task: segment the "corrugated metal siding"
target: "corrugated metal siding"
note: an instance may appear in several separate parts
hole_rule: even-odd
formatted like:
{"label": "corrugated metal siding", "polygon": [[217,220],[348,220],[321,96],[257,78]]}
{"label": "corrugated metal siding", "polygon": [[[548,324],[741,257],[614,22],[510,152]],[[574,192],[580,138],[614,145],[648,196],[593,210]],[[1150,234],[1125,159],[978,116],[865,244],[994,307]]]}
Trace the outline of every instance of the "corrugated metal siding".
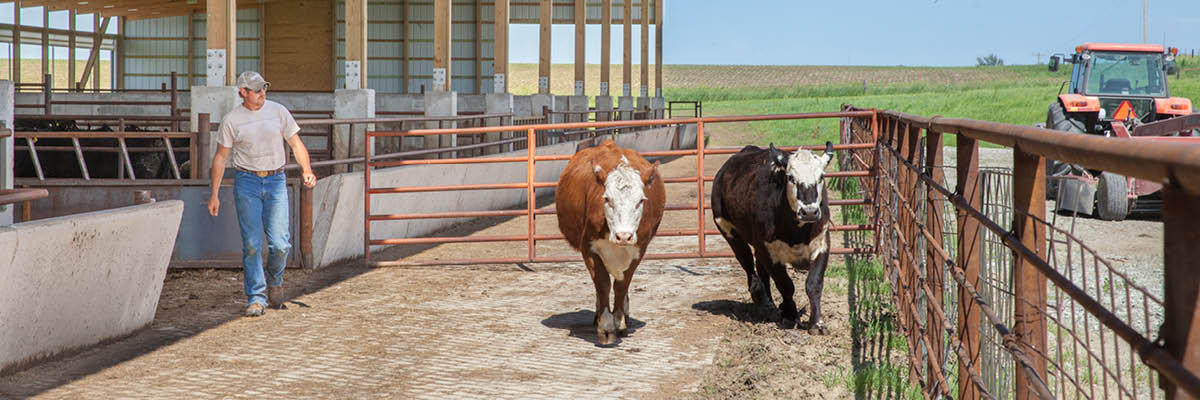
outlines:
{"label": "corrugated metal siding", "polygon": [[[126,70],[125,87],[132,89],[156,89],[166,82],[171,72],[176,72],[180,77],[179,87],[185,90],[192,85],[205,85],[205,39],[206,27],[204,14],[195,14],[194,18],[186,16],[133,20],[126,23],[126,54],[125,64]],[[237,16],[237,71],[261,69],[260,59],[259,9],[240,9]],[[187,40],[189,25],[195,34],[191,45],[193,54],[191,62],[196,74],[190,80],[186,77],[188,70],[188,44]]]}

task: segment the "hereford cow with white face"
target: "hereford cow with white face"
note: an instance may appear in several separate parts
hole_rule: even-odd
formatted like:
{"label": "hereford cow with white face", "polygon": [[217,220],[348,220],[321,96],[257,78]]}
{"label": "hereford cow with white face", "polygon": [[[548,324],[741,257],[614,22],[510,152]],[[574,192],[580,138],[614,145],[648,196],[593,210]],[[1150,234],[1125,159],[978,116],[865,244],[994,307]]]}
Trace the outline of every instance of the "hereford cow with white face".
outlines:
{"label": "hereford cow with white face", "polygon": [[[617,335],[624,335],[628,328],[629,305],[628,292],[632,277],[659,225],[665,206],[665,188],[657,169],[658,163],[650,164],[633,150],[620,148],[611,140],[605,140],[601,145],[581,150],[572,157],[560,178],[555,197],[559,228],[569,244],[581,253],[596,289],[596,316],[594,320],[599,344],[606,345],[615,343]],[[609,300],[610,288],[614,295],[611,310]]]}
{"label": "hereford cow with white face", "polygon": [[730,158],[716,174],[712,194],[712,204],[715,223],[746,273],[750,294],[755,303],[770,309],[775,308],[770,292],[770,281],[774,280],[782,297],[781,312],[781,325],[788,329],[796,325],[799,317],[793,297],[795,288],[784,263],[807,273],[805,289],[810,305],[809,321],[798,325],[814,334],[828,333],[820,318],[820,302],[824,274],[828,261],[830,217],[824,179],[824,170],[832,158],[832,144],[827,141],[824,153],[818,154],[803,150],[788,154],[771,146],[767,149],[748,146]]}

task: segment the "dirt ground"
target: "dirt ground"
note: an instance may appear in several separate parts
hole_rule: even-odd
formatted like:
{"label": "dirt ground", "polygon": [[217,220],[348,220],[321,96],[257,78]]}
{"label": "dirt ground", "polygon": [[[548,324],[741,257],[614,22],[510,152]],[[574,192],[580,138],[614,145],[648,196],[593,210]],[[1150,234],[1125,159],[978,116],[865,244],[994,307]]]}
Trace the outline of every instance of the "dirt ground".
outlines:
{"label": "dirt ground", "polygon": [[[592,326],[594,300],[592,286],[581,263],[371,269],[358,260],[315,271],[289,270],[286,275],[287,310],[271,310],[262,318],[245,318],[240,271],[216,270],[170,271],[152,325],[130,336],[44,362],[0,379],[0,398],[539,398],[851,398],[845,379],[851,369],[851,345],[845,277],[828,277],[823,302],[829,336],[813,337],[802,331],[777,329],[778,313],[767,313],[749,304],[744,272],[730,259],[645,261],[633,277],[631,334],[612,347],[598,347]],[[527,251],[523,243],[443,246],[385,252],[379,256],[420,259],[487,257]],[[471,233],[490,235],[525,231],[525,218],[465,224],[444,235]],[[654,240],[651,252],[694,251],[695,237],[661,237]],[[754,142],[742,127],[730,126],[710,130],[715,144]],[[660,168],[664,177],[694,175],[696,159],[687,157],[669,161]],[[663,229],[694,229],[698,215],[694,212],[667,212]],[[696,185],[672,184],[668,186],[668,204],[696,202]],[[562,242],[542,242],[538,254],[571,254]],[[554,217],[538,217],[538,232],[557,233]],[[720,236],[707,237],[709,251],[728,250]],[[706,159],[706,174],[714,174],[721,158]],[[802,309],[809,303],[802,293],[795,299]]]}

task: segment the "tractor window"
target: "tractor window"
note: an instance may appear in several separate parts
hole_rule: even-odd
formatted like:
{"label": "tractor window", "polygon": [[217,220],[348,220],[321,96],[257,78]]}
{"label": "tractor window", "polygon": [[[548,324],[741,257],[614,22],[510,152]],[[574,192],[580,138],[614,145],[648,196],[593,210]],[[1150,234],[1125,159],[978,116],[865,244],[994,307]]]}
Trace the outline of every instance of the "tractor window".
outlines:
{"label": "tractor window", "polygon": [[1162,55],[1155,53],[1119,53],[1115,52],[1107,53],[1097,52],[1092,55],[1087,82],[1087,93],[1095,95],[1118,95],[1151,96],[1160,97],[1165,96],[1165,85],[1163,84]]}

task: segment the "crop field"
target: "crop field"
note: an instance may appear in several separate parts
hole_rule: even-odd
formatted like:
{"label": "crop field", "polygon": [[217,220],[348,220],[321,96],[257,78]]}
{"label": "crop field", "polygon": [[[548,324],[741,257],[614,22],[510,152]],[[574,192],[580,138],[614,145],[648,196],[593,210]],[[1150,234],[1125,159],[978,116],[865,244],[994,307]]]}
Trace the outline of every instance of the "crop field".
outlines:
{"label": "crop field", "polygon": [[[22,59],[21,72],[21,82],[43,82],[41,59]],[[53,87],[62,88],[70,87],[68,77],[69,60],[52,60],[50,69],[54,77]],[[111,66],[109,61],[100,61],[101,88],[108,88],[111,84]],[[11,80],[12,70],[11,59],[0,58],[0,79]],[[86,60],[76,60],[76,82],[81,78],[86,64]]]}

